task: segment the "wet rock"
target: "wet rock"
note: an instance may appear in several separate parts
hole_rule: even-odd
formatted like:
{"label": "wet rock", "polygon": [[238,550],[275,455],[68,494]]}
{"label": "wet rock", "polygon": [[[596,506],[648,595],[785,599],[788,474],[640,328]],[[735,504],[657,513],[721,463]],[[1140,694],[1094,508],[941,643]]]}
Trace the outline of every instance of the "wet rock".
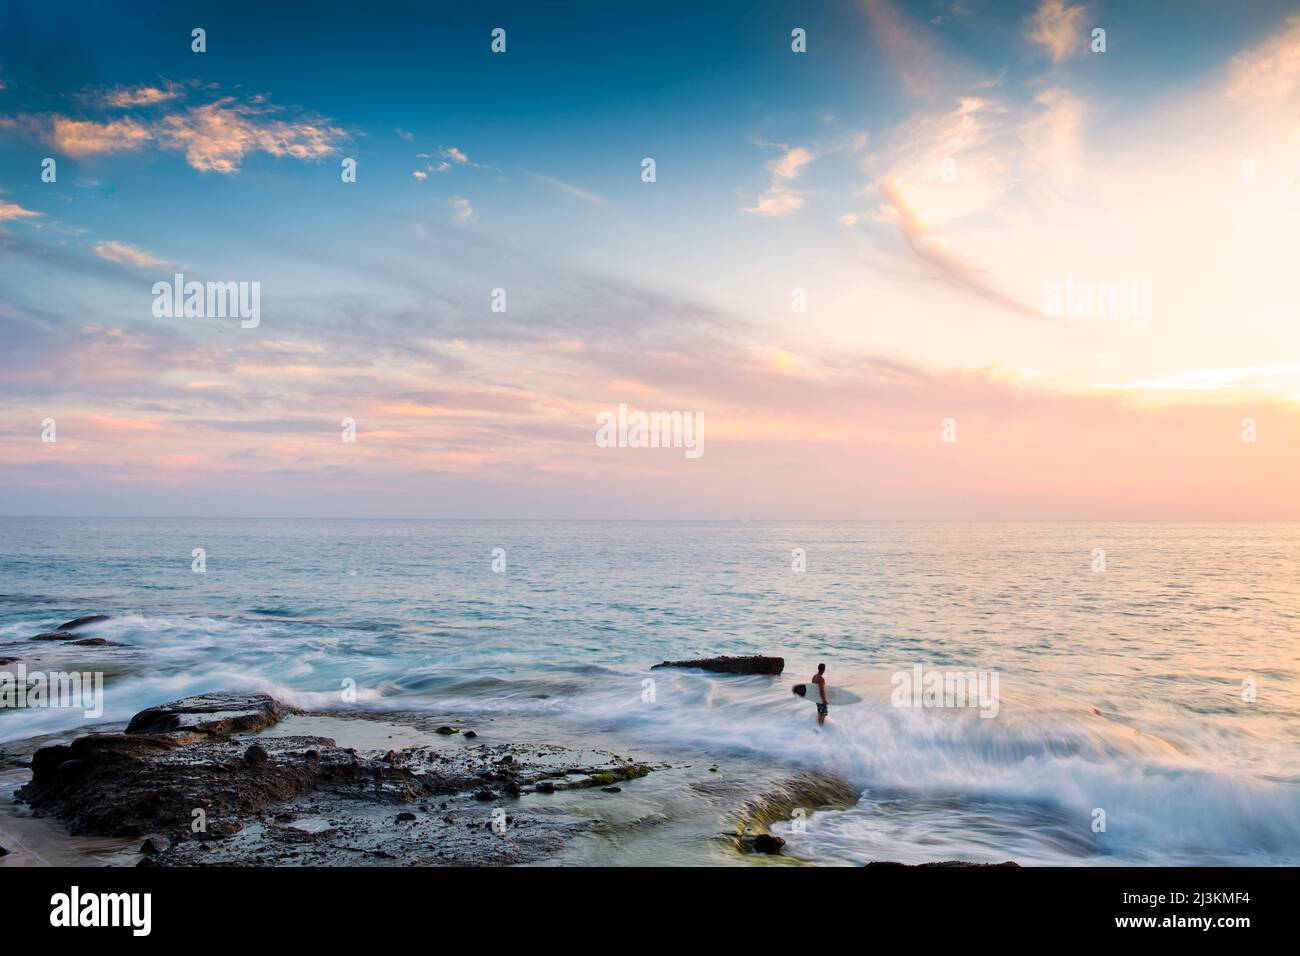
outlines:
{"label": "wet rock", "polygon": [[449,726],[439,726],[434,732],[440,735],[449,736],[447,735],[452,735],[458,732],[457,728]]}
{"label": "wet rock", "polygon": [[71,641],[77,638],[75,634],[59,631],[45,632],[37,635],[30,639],[33,641]]}
{"label": "wet rock", "polygon": [[763,833],[755,836],[752,845],[754,851],[767,854],[779,854],[784,846],[786,841],[782,838],[771,834]]}
{"label": "wet rock", "polygon": [[652,667],[654,669],[670,667],[699,669],[717,673],[777,675],[782,674],[784,667],[784,658],[763,656],[722,656],[718,657],[676,661],[665,661]]}
{"label": "wet rock", "polygon": [[9,851],[2,846],[0,846],[0,857],[3,857],[9,854]]}
{"label": "wet rock", "polygon": [[621,793],[623,788],[616,786],[609,786],[601,788],[603,792],[612,793]]}
{"label": "wet rock", "polygon": [[414,821],[417,819],[415,814],[411,812],[403,812],[398,814],[395,818],[396,822],[409,822]]}
{"label": "wet rock", "polygon": [[147,855],[156,855],[165,851],[171,847],[171,840],[165,836],[154,834],[147,837],[144,841],[140,849],[141,853]]}
{"label": "wet rock", "polygon": [[463,733],[464,737],[468,739],[473,739],[478,737],[476,732],[472,730],[468,730]]}
{"label": "wet rock", "polygon": [[59,626],[56,631],[72,631],[85,626],[109,620],[111,616],[105,615],[88,615],[73,619]]}
{"label": "wet rock", "polygon": [[244,754],[244,761],[251,766],[258,766],[266,764],[269,759],[269,755],[266,749],[259,744],[255,743],[247,748]]}
{"label": "wet rock", "polygon": [[477,790],[473,795],[474,799],[480,801],[491,801],[497,799],[497,794],[489,788],[484,788]]}
{"label": "wet rock", "polygon": [[117,647],[128,646],[123,643],[109,640],[104,638],[97,637],[95,638],[85,638],[72,641],[71,643],[76,646],[115,646]]}
{"label": "wet rock", "polygon": [[0,666],[9,665],[7,664],[14,663],[20,659],[13,657],[0,657]]}
{"label": "wet rock", "polygon": [[287,713],[298,713],[296,709],[283,704],[268,695],[214,693],[186,698],[142,711],[133,717],[126,729],[126,734],[162,734],[182,731],[208,735],[229,735],[237,733],[253,733],[279,722]]}

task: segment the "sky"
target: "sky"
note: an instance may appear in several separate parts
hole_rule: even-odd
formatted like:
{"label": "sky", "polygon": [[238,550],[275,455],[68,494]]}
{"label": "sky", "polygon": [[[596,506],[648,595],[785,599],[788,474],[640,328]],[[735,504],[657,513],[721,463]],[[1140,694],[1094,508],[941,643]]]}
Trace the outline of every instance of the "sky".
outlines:
{"label": "sky", "polygon": [[[828,0],[824,2],[355,4],[10,3],[0,13],[0,514],[796,520],[1300,520],[1300,7],[1296,3]],[[601,446],[597,417],[620,407],[703,416],[704,449]],[[155,282],[257,283],[257,325],[233,317],[156,314]]]}

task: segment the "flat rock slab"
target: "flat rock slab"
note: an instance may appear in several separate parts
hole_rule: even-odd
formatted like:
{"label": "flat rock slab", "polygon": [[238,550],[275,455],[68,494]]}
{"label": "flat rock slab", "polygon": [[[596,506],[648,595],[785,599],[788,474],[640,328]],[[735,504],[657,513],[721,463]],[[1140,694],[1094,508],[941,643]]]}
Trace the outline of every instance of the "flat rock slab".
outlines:
{"label": "flat rock slab", "polygon": [[211,735],[227,735],[235,733],[253,733],[279,722],[285,715],[297,711],[267,695],[222,693],[194,696],[142,711],[134,716],[126,728],[126,734],[160,734],[178,732],[188,732]]}
{"label": "flat rock slab", "polygon": [[680,668],[691,668],[720,673],[735,674],[747,674],[780,675],[784,668],[784,658],[763,656],[723,656],[718,657],[676,661],[667,661],[654,665],[652,669],[669,667]]}

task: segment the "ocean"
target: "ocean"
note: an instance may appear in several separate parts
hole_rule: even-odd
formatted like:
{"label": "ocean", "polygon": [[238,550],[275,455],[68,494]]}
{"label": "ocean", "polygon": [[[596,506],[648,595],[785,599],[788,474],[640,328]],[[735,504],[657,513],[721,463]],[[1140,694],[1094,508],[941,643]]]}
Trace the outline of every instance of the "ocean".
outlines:
{"label": "ocean", "polygon": [[[1300,524],[999,524],[0,518],[0,657],[19,657],[35,634],[84,613],[113,616],[94,632],[131,648],[106,648],[104,728],[150,705],[213,689],[265,689],[310,710],[454,714],[502,733],[648,756],[684,774],[656,774],[628,786],[610,811],[574,804],[603,822],[557,857],[555,863],[748,863],[710,838],[733,825],[730,807],[792,775],[819,773],[845,779],[859,796],[855,805],[777,822],[790,860],[828,864],[955,859],[1061,865],[1300,864]],[[918,666],[926,673],[995,676],[996,706],[899,706],[899,689]],[[782,677],[727,676],[649,667],[663,660],[728,654],[777,654],[787,661]],[[88,723],[82,711],[66,708],[0,709],[0,743],[68,731]],[[789,692],[821,663],[831,684],[858,696],[818,726],[814,707]]]}

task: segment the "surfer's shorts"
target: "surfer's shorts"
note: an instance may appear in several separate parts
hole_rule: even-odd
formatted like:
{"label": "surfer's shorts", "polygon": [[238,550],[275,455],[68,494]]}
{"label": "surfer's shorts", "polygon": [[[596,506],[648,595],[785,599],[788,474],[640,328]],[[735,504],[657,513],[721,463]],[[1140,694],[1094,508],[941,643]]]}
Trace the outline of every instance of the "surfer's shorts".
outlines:
{"label": "surfer's shorts", "polygon": [[823,717],[828,716],[828,704],[819,702],[816,706],[818,715]]}

